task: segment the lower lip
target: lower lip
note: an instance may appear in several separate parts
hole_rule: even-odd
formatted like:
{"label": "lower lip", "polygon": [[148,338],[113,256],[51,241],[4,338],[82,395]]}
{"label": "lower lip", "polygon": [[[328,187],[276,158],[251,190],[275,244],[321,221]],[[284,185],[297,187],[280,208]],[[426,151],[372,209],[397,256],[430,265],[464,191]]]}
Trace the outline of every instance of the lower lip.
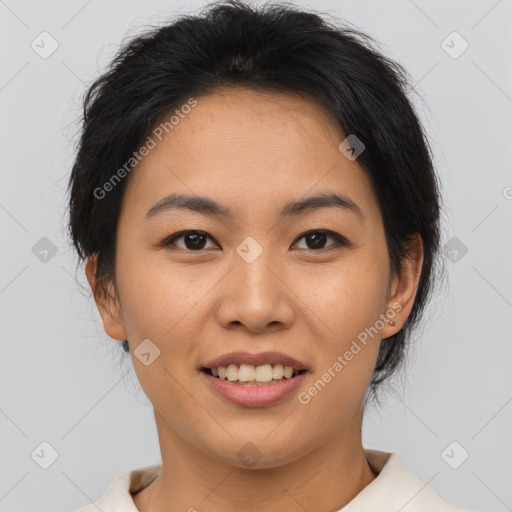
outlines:
{"label": "lower lip", "polygon": [[201,370],[202,376],[211,387],[226,399],[237,405],[249,407],[259,407],[273,405],[283,400],[295,391],[300,385],[308,372],[301,373],[292,378],[284,380],[278,383],[267,385],[243,385],[235,384],[229,381],[215,377]]}

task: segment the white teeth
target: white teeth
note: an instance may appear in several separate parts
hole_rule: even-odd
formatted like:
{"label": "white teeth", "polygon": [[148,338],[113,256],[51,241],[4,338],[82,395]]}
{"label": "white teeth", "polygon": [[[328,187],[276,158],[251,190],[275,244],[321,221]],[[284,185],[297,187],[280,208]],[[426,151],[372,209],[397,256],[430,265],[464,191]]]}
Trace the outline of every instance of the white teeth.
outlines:
{"label": "white teeth", "polygon": [[228,380],[232,382],[235,381],[239,379],[239,371],[237,366],[233,364],[231,364],[227,367],[226,372],[227,381]]}
{"label": "white teeth", "polygon": [[235,365],[231,364],[226,367],[211,368],[212,375],[221,379],[239,383],[249,383],[253,382],[264,383],[274,383],[284,379],[289,379],[298,374],[299,371],[290,366],[284,366],[280,364],[271,365],[267,364],[256,366],[248,364]]}
{"label": "white teeth", "polygon": [[241,364],[239,368],[238,376],[238,380],[242,382],[247,382],[256,380],[255,379],[255,369],[253,365],[243,364]]}
{"label": "white teeth", "polygon": [[283,366],[280,364],[276,364],[273,368],[273,379],[282,379],[283,377]]}
{"label": "white teeth", "polygon": [[273,378],[273,370],[271,365],[270,364],[266,364],[261,366],[257,366],[255,370],[255,380],[259,382],[268,382],[272,380]]}

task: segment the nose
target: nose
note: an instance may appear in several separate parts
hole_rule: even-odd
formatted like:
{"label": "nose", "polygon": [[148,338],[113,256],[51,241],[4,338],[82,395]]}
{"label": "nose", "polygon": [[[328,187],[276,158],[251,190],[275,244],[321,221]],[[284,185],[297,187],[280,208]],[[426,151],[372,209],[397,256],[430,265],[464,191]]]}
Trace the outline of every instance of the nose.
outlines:
{"label": "nose", "polygon": [[293,299],[294,295],[286,281],[286,273],[282,266],[273,259],[267,256],[270,251],[264,251],[253,261],[247,260],[237,254],[234,255],[231,271],[227,274],[219,288],[219,297],[216,309],[217,319],[224,328],[234,328],[234,326],[241,326],[253,333],[261,333],[267,330],[273,331],[289,327],[292,323],[294,316]]}

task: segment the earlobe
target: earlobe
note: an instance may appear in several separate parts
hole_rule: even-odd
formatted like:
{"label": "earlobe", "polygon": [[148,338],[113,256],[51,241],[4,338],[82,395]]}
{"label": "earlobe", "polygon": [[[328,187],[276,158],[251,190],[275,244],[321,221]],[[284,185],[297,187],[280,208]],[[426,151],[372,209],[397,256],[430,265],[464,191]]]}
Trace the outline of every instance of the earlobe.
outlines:
{"label": "earlobe", "polygon": [[99,312],[102,319],[104,329],[108,336],[117,340],[122,341],[127,339],[127,334],[123,324],[119,303],[115,293],[111,288],[110,282],[108,285],[110,288],[106,289],[98,282],[97,275],[97,254],[93,254],[87,260],[85,267],[85,272],[90,286]]}
{"label": "earlobe", "polygon": [[[417,292],[423,263],[423,246],[421,238],[418,233],[408,244],[408,255],[403,262],[400,275],[393,277],[387,304],[387,310],[385,314],[388,319],[385,326],[382,331],[382,338],[385,339],[397,333],[402,327],[406,321],[412,309]],[[389,322],[393,318],[394,325]]]}

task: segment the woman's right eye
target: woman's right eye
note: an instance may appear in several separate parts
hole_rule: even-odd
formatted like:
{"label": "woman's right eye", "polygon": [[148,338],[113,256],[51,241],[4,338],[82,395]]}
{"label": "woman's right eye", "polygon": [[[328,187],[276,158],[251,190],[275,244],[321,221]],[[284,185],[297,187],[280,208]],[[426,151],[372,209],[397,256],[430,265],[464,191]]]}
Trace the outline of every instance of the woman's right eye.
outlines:
{"label": "woman's right eye", "polygon": [[[207,233],[195,230],[189,230],[174,234],[164,240],[160,245],[172,250],[174,246],[184,250],[197,251],[208,249],[210,248],[204,246],[208,239],[213,240]],[[183,239],[184,246],[181,247],[177,246],[175,242],[181,239]]]}

